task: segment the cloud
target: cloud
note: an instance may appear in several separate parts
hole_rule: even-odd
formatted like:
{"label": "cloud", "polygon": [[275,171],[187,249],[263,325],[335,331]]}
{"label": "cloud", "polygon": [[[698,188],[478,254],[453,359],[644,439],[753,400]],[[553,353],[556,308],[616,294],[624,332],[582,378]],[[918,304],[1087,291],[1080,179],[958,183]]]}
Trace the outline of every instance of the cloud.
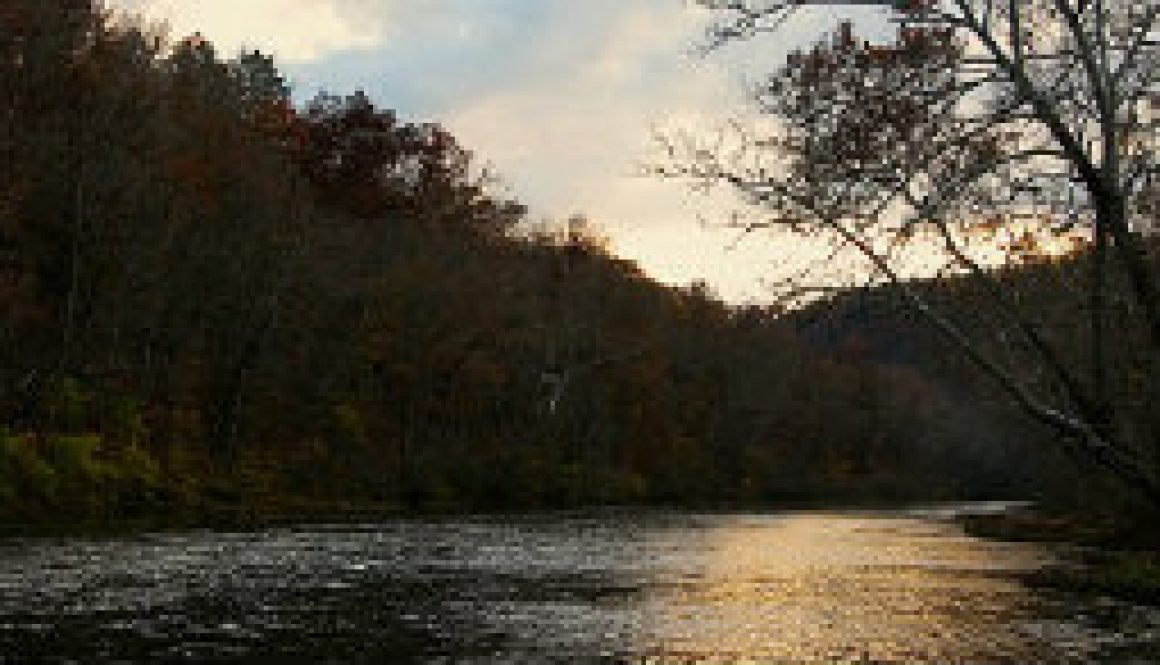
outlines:
{"label": "cloud", "polygon": [[671,114],[710,105],[728,90],[709,68],[693,66],[685,59],[689,37],[698,32],[689,15],[670,3],[571,3],[552,24],[525,40],[520,50],[501,64],[502,74],[480,73],[488,82],[472,96],[461,95],[454,103],[436,112],[461,138],[518,180],[538,180],[530,195],[540,199],[535,190],[548,190],[554,200],[533,201],[553,206],[589,208],[594,186],[629,177],[650,146],[649,125]]}
{"label": "cloud", "polygon": [[697,220],[721,215],[724,197],[690,197],[684,184],[642,179],[635,174],[655,148],[649,129],[655,124],[711,122],[735,114],[744,104],[743,81],[765,74],[796,42],[805,43],[832,27],[841,15],[829,10],[803,14],[782,34],[793,37],[732,45],[708,58],[693,55],[711,15],[694,3],[677,0],[587,0],[578,3],[561,0],[411,0],[409,14],[394,16],[399,29],[378,49],[336,54],[289,68],[299,98],[309,97],[318,88],[347,91],[358,88],[410,118],[441,121],[484,160],[494,163],[516,194],[538,213],[561,219],[576,211],[590,215],[611,237],[614,246],[661,279],[678,283],[705,277],[734,299],[755,293],[768,261],[753,261],[760,243],[746,243],[743,250],[725,252],[731,236],[701,229]]}
{"label": "cloud", "polygon": [[244,49],[259,49],[284,62],[311,61],[333,52],[372,48],[381,45],[386,37],[388,22],[392,18],[394,2],[366,0],[113,0],[112,6],[142,15],[150,20],[167,22],[175,38],[199,32],[214,43],[220,53],[227,57]]}
{"label": "cloud", "polygon": [[699,227],[698,217],[712,218],[723,198],[707,199],[690,194],[682,183],[662,182],[639,175],[639,168],[655,150],[650,128],[676,118],[709,120],[725,108],[732,110],[744,100],[727,67],[692,56],[692,48],[703,32],[705,14],[673,2],[593,2],[562,7],[554,21],[524,40],[518,56],[505,62],[505,74],[444,110],[442,118],[462,140],[496,165],[535,211],[562,217],[576,211],[589,215],[611,238],[613,249],[638,262],[657,279],[678,284],[705,277],[732,300],[755,295],[753,254],[725,252],[729,237]]}
{"label": "cloud", "polygon": [[776,37],[731,45],[706,59],[692,53],[702,39],[710,14],[689,0],[219,0],[115,0],[120,5],[150,6],[150,16],[169,16],[178,35],[200,30],[226,54],[246,45],[274,53],[294,86],[296,98],[303,101],[321,88],[341,94],[362,88],[377,102],[413,119],[441,121],[484,161],[495,164],[515,195],[531,205],[534,213],[561,219],[576,211],[590,215],[610,236],[614,246],[660,279],[676,283],[704,277],[733,299],[758,292],[757,277],[768,273],[767,248],[756,240],[731,253],[725,251],[733,236],[698,227],[698,217],[714,221],[730,203],[726,197],[692,197],[683,184],[643,179],[635,173],[656,147],[649,132],[652,125],[708,123],[735,115],[744,104],[743,83],[774,69],[790,48],[808,43],[845,16],[856,16],[863,22],[878,10],[863,8],[803,12]]}

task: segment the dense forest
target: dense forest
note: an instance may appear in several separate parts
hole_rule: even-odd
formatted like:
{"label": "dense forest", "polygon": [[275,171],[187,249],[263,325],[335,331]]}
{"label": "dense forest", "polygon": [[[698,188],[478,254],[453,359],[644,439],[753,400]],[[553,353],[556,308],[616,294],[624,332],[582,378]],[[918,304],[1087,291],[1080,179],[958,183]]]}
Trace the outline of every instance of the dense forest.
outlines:
{"label": "dense forest", "polygon": [[[106,523],[138,518],[177,522],[336,515],[367,510],[545,507],[599,504],[1035,495],[1069,483],[1073,472],[1049,438],[899,309],[888,289],[853,291],[797,311],[724,305],[703,285],[675,288],[656,284],[631,263],[611,255],[584,224],[539,224],[447,130],[403,119],[362,94],[328,95],[297,107],[271,59],[257,52],[223,58],[201,35],[171,43],[147,28],[106,14],[86,0],[9,0],[0,9],[0,326],[0,519],[9,524]],[[953,278],[924,285],[957,312],[972,312],[970,287]],[[1036,280],[1066,278],[1066,261],[1015,268],[1006,277],[1033,291]]]}

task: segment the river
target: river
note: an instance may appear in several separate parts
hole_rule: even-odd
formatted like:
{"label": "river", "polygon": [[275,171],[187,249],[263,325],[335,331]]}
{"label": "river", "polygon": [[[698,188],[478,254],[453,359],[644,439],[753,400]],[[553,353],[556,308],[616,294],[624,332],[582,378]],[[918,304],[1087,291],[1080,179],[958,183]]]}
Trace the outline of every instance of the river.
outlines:
{"label": "river", "polygon": [[1045,566],[1068,565],[1073,555],[1067,548],[990,541],[966,536],[951,518],[956,510],[938,509],[740,513],[638,512],[627,511],[403,520],[356,526],[281,528],[253,533],[199,531],[106,538],[11,539],[0,541],[0,663],[274,662],[278,663],[739,662],[1119,662],[1159,651],[1160,610],[1107,599],[1027,588],[1019,576]]}

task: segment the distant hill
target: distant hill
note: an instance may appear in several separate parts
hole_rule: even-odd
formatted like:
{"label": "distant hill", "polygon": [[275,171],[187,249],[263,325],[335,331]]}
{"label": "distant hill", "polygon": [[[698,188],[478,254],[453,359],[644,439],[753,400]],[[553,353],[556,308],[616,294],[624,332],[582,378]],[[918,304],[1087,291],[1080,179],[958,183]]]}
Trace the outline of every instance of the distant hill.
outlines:
{"label": "distant hill", "polygon": [[[798,330],[801,339],[814,348],[845,359],[858,358],[923,378],[937,394],[952,395],[966,412],[982,411],[1001,418],[1010,432],[1004,447],[1026,446],[1032,440],[1051,457],[1063,447],[1054,433],[1030,423],[996,384],[903,299],[897,285],[847,290],[786,314],[786,321]],[[1091,372],[1089,293],[1085,281],[1090,270],[1090,254],[1083,252],[994,270],[989,277],[1011,305],[1008,309],[1032,324],[1065,366],[1087,385]],[[961,275],[942,279],[915,280],[908,285],[964,332],[977,348],[1023,380],[1042,400],[1069,408],[1059,380],[1046,370],[1010,315],[1005,317],[976,276]],[[1160,422],[1151,406],[1158,394],[1160,368],[1148,350],[1147,332],[1133,310],[1134,304],[1113,263],[1108,296],[1107,332],[1110,342],[1109,389],[1121,412],[1117,424],[1142,444],[1138,454],[1160,461],[1160,450],[1146,442],[1160,440]],[[1155,266],[1160,270],[1160,240],[1151,237],[1145,244]]]}

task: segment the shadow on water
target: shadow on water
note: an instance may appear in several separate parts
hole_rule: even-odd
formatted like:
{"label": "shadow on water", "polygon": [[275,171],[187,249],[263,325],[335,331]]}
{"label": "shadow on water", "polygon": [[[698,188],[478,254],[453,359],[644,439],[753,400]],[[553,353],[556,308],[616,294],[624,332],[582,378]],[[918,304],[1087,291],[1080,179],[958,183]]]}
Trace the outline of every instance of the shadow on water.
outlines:
{"label": "shadow on water", "polygon": [[1019,579],[1028,572],[1069,561],[1067,549],[986,541],[968,537],[949,519],[956,511],[943,506],[929,509],[758,514],[610,513],[397,521],[357,527],[313,527],[244,534],[204,532],[103,539],[12,540],[0,542],[0,663],[134,662],[735,662],[739,660],[915,662],[1084,662],[1155,656],[1160,639],[1160,612],[1127,603],[1026,588]]}

